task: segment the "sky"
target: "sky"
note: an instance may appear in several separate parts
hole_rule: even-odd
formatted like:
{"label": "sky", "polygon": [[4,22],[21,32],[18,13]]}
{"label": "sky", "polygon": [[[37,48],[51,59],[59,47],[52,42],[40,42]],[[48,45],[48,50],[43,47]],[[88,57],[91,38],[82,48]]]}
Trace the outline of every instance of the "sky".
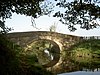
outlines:
{"label": "sky", "polygon": [[[58,18],[55,18],[51,16],[50,17],[46,15],[40,17],[36,19],[35,18],[36,27],[39,29],[34,28],[32,25],[31,21],[31,17],[30,17],[23,15],[19,15],[14,13],[14,15],[13,13],[11,19],[7,19],[5,24],[9,27],[10,27],[15,30],[9,31],[11,32],[20,32],[35,31],[49,31],[50,26],[55,24],[56,26],[56,32],[60,33],[73,35],[80,36],[100,36],[100,27],[95,29],[89,30],[80,29],[78,25],[77,28],[78,29],[74,32],[70,32],[67,27],[67,26],[61,23]],[[55,10],[57,9],[59,8],[55,8]],[[100,20],[99,23],[100,25]]]}
{"label": "sky", "polygon": [[32,25],[31,21],[31,17],[25,16],[26,15],[21,15],[13,14],[11,19],[7,19],[6,22],[6,24],[7,26],[12,28],[13,30],[9,32],[20,32],[35,31],[49,31],[50,26],[55,24],[57,28],[56,27],[56,32],[62,33],[65,34],[69,34],[79,36],[100,36],[100,27],[95,29],[89,30],[80,29],[79,26],[75,32],[70,32],[67,27],[67,26],[63,24],[61,22],[60,23],[58,18],[51,17],[44,15],[46,16],[42,16],[37,19],[35,19],[36,27],[39,29],[34,28]]}

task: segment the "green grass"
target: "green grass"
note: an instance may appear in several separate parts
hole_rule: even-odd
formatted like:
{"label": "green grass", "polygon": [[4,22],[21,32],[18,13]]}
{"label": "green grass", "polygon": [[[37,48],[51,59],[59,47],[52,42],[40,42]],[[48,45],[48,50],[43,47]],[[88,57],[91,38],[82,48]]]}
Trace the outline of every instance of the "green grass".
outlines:
{"label": "green grass", "polygon": [[44,68],[38,63],[38,60],[35,54],[34,53],[32,54],[29,53],[24,51],[23,50],[21,47],[11,42],[5,38],[6,37],[0,34],[0,75],[53,75],[52,73],[48,71]]}
{"label": "green grass", "polygon": [[77,44],[73,47],[72,51],[74,55],[81,54],[79,55],[86,56],[84,55],[89,56],[89,55],[92,56],[90,55],[99,56],[100,54],[100,40],[96,40],[95,39],[91,40],[86,40]]}

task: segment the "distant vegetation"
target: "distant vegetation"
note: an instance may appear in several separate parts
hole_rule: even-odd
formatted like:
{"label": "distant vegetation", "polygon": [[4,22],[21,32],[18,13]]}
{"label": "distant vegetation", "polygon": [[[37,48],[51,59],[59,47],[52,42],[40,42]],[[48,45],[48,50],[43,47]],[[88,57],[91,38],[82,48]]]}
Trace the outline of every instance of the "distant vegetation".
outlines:
{"label": "distant vegetation", "polygon": [[73,47],[73,52],[74,56],[83,57],[96,57],[100,58],[100,40],[98,39],[99,40],[95,39],[88,39],[90,40],[86,40],[80,43],[79,43]]}
{"label": "distant vegetation", "polygon": [[79,67],[84,67],[90,69],[92,68],[93,71],[94,69],[100,67],[100,39],[87,39],[85,40],[84,41],[77,44],[73,46],[72,52],[72,56],[71,59],[73,63],[74,61],[74,64],[81,66]]}

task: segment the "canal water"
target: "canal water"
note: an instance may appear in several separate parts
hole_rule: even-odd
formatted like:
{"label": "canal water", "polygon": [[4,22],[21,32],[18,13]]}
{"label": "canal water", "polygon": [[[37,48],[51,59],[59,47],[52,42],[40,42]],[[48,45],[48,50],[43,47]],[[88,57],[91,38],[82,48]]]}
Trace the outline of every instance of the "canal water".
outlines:
{"label": "canal water", "polygon": [[79,57],[75,58],[67,58],[61,65],[60,64],[58,69],[56,69],[55,73],[58,75],[100,75],[100,58],[88,58]]}
{"label": "canal water", "polygon": [[91,72],[81,71],[78,71],[74,72],[68,73],[56,74],[59,75],[100,75],[100,72]]}

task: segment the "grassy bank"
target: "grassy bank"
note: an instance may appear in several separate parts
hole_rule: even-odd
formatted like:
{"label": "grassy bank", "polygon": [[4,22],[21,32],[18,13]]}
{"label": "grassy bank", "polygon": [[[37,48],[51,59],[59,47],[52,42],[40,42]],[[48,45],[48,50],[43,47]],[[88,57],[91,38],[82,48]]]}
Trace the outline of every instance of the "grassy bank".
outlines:
{"label": "grassy bank", "polygon": [[33,53],[32,55],[28,53],[25,53],[21,47],[7,40],[8,39],[4,37],[6,36],[0,35],[0,75],[53,75],[52,73],[48,71],[44,68],[38,63],[38,60],[35,54]]}
{"label": "grassy bank", "polygon": [[98,57],[99,59],[100,55],[100,40],[92,39],[90,40],[86,40],[82,42],[75,45],[72,50],[74,51],[72,51],[74,56],[83,57]]}

